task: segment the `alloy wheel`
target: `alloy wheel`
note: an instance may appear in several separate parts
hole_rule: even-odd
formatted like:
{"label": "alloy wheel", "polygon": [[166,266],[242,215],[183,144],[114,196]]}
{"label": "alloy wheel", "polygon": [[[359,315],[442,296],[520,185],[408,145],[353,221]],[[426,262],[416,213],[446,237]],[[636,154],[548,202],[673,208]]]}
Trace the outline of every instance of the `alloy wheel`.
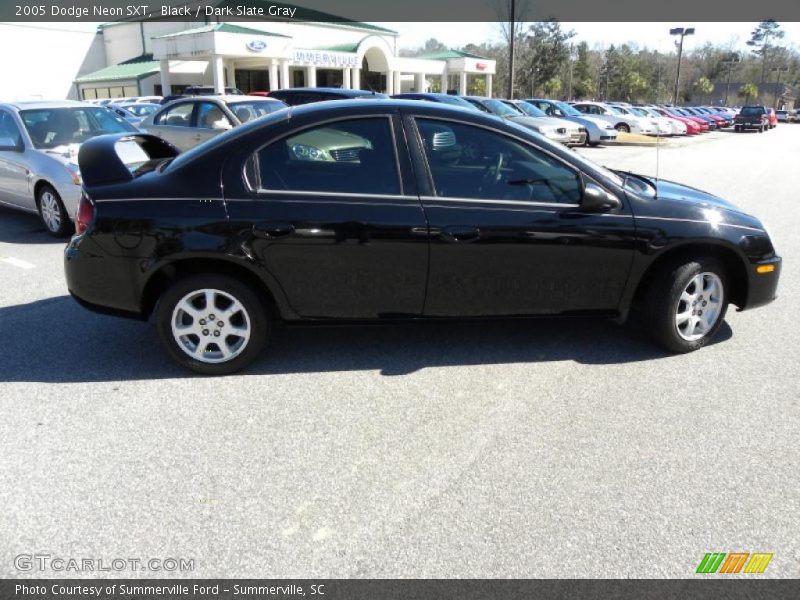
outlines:
{"label": "alloy wheel", "polygon": [[41,195],[40,202],[40,209],[42,218],[45,225],[51,232],[56,232],[60,230],[62,216],[58,200],[51,191],[46,191]]}
{"label": "alloy wheel", "polygon": [[676,308],[675,323],[678,333],[684,340],[695,341],[702,338],[711,331],[719,318],[723,307],[724,295],[723,285],[719,276],[712,272],[701,272],[692,278],[682,292]]}
{"label": "alloy wheel", "polygon": [[171,323],[172,335],[179,348],[190,357],[201,362],[213,364],[228,362],[242,353],[247,346],[250,339],[252,324],[250,316],[242,303],[230,293],[215,289],[199,289],[187,293],[173,308]]}

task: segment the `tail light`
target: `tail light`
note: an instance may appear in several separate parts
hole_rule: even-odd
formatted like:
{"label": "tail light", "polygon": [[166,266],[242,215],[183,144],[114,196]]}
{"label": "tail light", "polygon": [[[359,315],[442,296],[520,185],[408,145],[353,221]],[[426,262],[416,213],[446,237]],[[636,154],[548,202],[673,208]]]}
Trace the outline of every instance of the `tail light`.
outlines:
{"label": "tail light", "polygon": [[84,191],[81,196],[76,215],[75,226],[76,234],[80,235],[85,232],[93,220],[95,215],[95,207],[90,198],[89,198]]}

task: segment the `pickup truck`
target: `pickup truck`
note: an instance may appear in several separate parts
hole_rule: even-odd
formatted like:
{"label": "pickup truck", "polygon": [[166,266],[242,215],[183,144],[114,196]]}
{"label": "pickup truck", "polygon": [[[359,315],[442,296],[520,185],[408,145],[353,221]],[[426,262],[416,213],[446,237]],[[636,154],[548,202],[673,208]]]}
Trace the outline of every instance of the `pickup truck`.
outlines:
{"label": "pickup truck", "polygon": [[765,106],[744,106],[734,118],[734,130],[737,132],[749,129],[756,129],[760,134],[769,128],[769,118]]}

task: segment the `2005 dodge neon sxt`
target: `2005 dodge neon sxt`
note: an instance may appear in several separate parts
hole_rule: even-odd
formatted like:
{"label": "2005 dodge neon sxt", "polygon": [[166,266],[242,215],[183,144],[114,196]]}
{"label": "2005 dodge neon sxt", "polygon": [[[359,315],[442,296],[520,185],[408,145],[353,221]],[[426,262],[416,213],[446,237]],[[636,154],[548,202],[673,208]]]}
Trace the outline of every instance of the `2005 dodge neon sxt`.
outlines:
{"label": "2005 dodge neon sxt", "polygon": [[[641,311],[655,341],[672,352],[688,352],[704,346],[719,330],[729,304],[748,310],[775,299],[781,264],[763,223],[722,199],[682,185],[602,168],[528,130],[496,117],[437,104],[386,100],[329,102],[284,109],[236,128],[182,154],[163,140],[146,134],[101,136],[83,144],[78,160],[85,184],[74,235],[65,252],[66,279],[72,296],[89,309],[142,318],[153,315],[167,352],[182,365],[205,374],[227,374],[250,364],[270,340],[274,321],[378,320],[489,317],[598,315],[624,320],[632,309]],[[141,159],[122,160],[127,146],[140,148]]]}

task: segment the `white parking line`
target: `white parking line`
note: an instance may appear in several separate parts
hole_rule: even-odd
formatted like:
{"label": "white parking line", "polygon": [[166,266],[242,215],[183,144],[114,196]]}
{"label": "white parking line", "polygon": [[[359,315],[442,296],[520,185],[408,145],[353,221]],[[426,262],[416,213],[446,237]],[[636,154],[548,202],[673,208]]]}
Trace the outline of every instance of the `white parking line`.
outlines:
{"label": "white parking line", "polygon": [[0,261],[19,268],[24,269],[31,269],[35,268],[35,265],[26,261],[10,257],[0,256]]}

